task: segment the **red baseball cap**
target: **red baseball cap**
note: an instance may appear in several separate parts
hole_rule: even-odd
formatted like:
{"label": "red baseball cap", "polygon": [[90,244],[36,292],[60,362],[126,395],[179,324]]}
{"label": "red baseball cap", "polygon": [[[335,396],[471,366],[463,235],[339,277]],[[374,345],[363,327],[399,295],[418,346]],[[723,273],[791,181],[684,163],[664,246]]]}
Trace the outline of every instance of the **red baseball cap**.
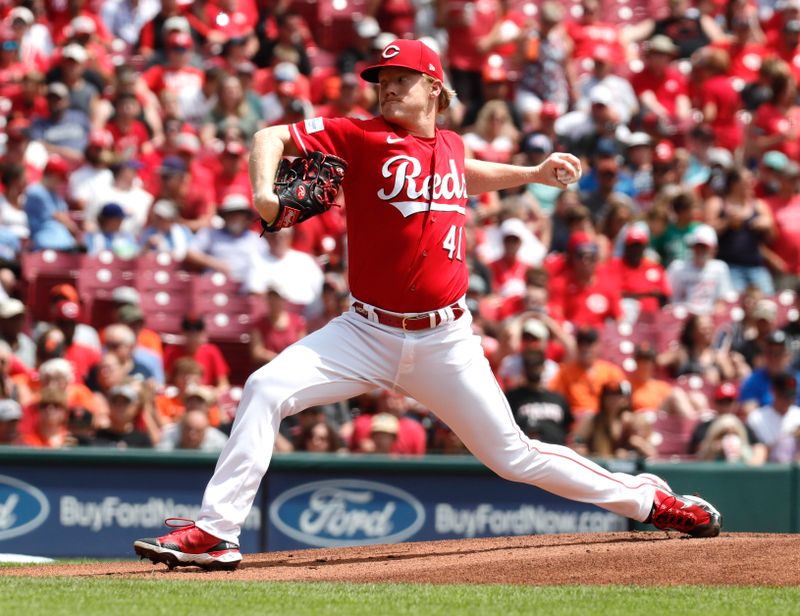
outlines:
{"label": "red baseball cap", "polygon": [[113,135],[108,131],[104,129],[95,129],[89,132],[89,145],[92,146],[99,147],[107,149],[112,147],[114,143]]}
{"label": "red baseball cap", "polygon": [[51,300],[59,297],[75,303],[79,303],[79,295],[75,287],[72,285],[64,283],[52,287],[50,291],[50,296]]}
{"label": "red baseball cap", "polygon": [[54,174],[66,177],[69,175],[70,169],[69,165],[65,159],[57,155],[51,155],[48,159],[43,171],[44,174]]}
{"label": "red baseball cap", "polygon": [[378,83],[378,76],[381,68],[392,66],[406,68],[428,75],[440,81],[444,82],[444,74],[439,56],[436,52],[423,42],[418,40],[397,39],[384,47],[380,54],[379,64],[368,67],[360,73],[362,80],[373,83]]}
{"label": "red baseball cap", "polygon": [[627,230],[625,237],[625,245],[636,244],[649,244],[649,233],[643,228],[634,224]]}
{"label": "red baseball cap", "polygon": [[167,39],[167,47],[171,48],[190,49],[193,47],[193,40],[190,34],[185,32],[177,31],[170,34]]}
{"label": "red baseball cap", "polygon": [[573,253],[587,250],[596,252],[598,248],[597,244],[593,236],[584,231],[575,231],[570,235],[567,248],[569,252]]}
{"label": "red baseball cap", "polygon": [[653,161],[656,163],[668,164],[673,162],[675,158],[675,149],[672,143],[666,140],[662,140],[656,144],[654,150]]}
{"label": "red baseball cap", "polygon": [[551,101],[544,101],[541,107],[540,113],[540,117],[550,117],[555,118],[559,116],[559,111],[557,105]]}
{"label": "red baseball cap", "polygon": [[243,144],[237,141],[230,141],[224,146],[223,153],[238,157],[243,155],[246,151],[246,150]]}
{"label": "red baseball cap", "polygon": [[714,399],[718,401],[721,400],[736,399],[738,395],[738,391],[736,385],[730,382],[726,382],[719,385],[716,389],[714,395]]}

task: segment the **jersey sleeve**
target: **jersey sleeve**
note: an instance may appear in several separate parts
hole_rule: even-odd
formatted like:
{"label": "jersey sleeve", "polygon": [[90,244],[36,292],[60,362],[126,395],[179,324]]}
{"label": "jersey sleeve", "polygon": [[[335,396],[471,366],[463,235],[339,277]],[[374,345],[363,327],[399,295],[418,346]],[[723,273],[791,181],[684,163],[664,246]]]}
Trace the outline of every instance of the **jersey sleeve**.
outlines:
{"label": "jersey sleeve", "polygon": [[290,125],[290,133],[295,144],[304,157],[312,152],[317,151],[338,156],[348,162],[353,160],[357,151],[363,140],[363,131],[351,118],[329,118],[315,117]]}

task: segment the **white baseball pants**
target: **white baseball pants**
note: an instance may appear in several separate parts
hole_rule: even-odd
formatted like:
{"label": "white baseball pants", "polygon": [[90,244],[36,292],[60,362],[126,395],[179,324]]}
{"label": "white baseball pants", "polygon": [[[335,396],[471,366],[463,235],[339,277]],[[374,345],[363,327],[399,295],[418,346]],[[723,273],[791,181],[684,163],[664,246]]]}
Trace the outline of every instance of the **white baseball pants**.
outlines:
{"label": "white baseball pants", "polygon": [[568,448],[528,439],[516,424],[508,404],[484,356],[479,337],[472,333],[469,311],[459,319],[422,332],[406,332],[364,318],[351,310],[283,351],[278,357],[252,374],[246,384],[229,440],[222,452],[206,490],[197,526],[220,539],[236,542],[270,460],[280,421],[309,407],[353,397],[379,387],[398,391],[418,400],[447,424],[478,459],[503,478],[536,486],[563,497],[594,504],[618,514],[643,522],[650,514],[655,492],[654,483],[627,474],[611,473]]}

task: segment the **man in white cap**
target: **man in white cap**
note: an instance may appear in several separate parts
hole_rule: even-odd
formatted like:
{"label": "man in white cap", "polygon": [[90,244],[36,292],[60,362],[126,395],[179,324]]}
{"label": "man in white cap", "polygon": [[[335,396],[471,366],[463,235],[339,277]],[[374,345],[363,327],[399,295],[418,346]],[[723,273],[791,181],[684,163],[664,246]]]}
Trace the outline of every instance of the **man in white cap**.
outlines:
{"label": "man in white cap", "polygon": [[246,279],[254,257],[267,258],[266,244],[250,227],[254,214],[248,198],[239,194],[230,194],[223,200],[217,211],[223,222],[222,228],[201,228],[194,237],[187,252],[186,259],[188,263],[219,272],[233,279],[242,281]]}
{"label": "man in white cap", "polygon": [[0,302],[0,340],[5,341],[10,347],[17,359],[29,368],[33,369],[36,365],[36,346],[30,337],[24,333],[25,305],[19,300],[15,298],[8,298]]}
{"label": "man in white cap", "polygon": [[672,303],[683,304],[692,312],[700,314],[712,314],[720,303],[726,301],[733,302],[739,297],[733,287],[728,266],[722,261],[714,258],[717,246],[717,234],[710,225],[700,224],[687,236],[687,242],[692,254],[687,258],[673,261],[667,269],[667,276],[672,289]]}
{"label": "man in white cap", "polygon": [[182,262],[185,258],[192,239],[192,234],[188,227],[179,223],[179,209],[173,200],[160,199],[151,207],[151,217],[152,223],[143,230],[140,240],[143,251],[164,252],[170,254],[175,261]]}

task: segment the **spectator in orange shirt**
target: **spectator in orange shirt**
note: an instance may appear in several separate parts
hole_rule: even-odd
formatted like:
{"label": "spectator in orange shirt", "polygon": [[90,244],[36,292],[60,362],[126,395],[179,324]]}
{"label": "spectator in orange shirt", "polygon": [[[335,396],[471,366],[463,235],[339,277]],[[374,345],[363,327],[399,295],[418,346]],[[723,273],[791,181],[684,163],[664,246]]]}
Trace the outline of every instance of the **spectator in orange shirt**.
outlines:
{"label": "spectator in orange shirt", "polygon": [[23,445],[40,448],[62,448],[70,445],[70,436],[66,426],[69,416],[67,402],[67,391],[52,386],[42,390],[37,403],[32,411],[37,414],[35,424],[30,430],[22,433],[21,441]]}
{"label": "spectator in orange shirt", "polygon": [[625,375],[621,368],[605,360],[599,359],[599,337],[597,329],[585,326],[578,329],[576,336],[577,351],[575,360],[563,363],[548,389],[561,394],[567,399],[577,422],[582,416],[593,415],[598,411],[600,403],[600,394],[602,387],[608,383],[618,383],[625,380]]}
{"label": "spectator in orange shirt", "polygon": [[208,399],[209,408],[208,412],[209,422],[213,427],[218,427],[221,422],[221,414],[215,398],[210,397],[211,389],[202,386],[203,368],[196,360],[184,356],[175,362],[170,377],[171,387],[167,387],[164,392],[155,397],[155,403],[160,423],[176,423],[186,412],[190,395],[200,396],[202,400]]}
{"label": "spectator in orange shirt", "polygon": [[[158,332],[143,326],[143,322],[138,323],[129,324],[137,335],[137,347],[147,349],[161,359],[163,356],[163,346],[161,338]],[[124,286],[126,287],[119,287],[112,292],[112,298],[119,322],[126,322],[119,318],[121,309],[126,306],[132,306],[140,309],[140,296],[137,290],[132,287]]]}

